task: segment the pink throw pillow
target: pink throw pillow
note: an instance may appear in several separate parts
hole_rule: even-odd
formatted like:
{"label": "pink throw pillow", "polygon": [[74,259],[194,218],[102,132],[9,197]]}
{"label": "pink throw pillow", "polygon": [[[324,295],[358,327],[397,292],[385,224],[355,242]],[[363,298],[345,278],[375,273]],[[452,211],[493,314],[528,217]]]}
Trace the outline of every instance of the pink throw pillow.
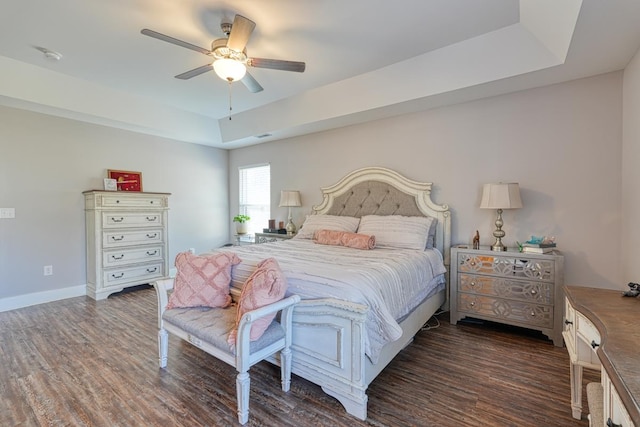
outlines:
{"label": "pink throw pillow", "polygon": [[189,252],[181,252],[176,257],[175,264],[177,272],[174,282],[174,290],[169,298],[166,309],[196,307],[228,307],[232,302],[230,294],[231,270],[232,266],[242,262],[235,253],[227,252],[222,252],[210,255],[197,256]]}
{"label": "pink throw pillow", "polygon": [[[250,311],[281,300],[285,295],[287,288],[287,281],[279,266],[275,258],[269,258],[260,262],[256,269],[244,284],[242,290],[238,303],[236,322],[235,326],[230,333],[227,340],[232,350],[236,346],[237,330],[241,319],[244,314]],[[275,317],[275,314],[258,319],[252,324],[250,334],[250,341],[254,341],[261,337]]]}
{"label": "pink throw pillow", "polygon": [[327,245],[341,246],[342,245],[341,241],[344,231],[322,229],[324,230],[317,230],[314,234],[313,239],[315,243]]}
{"label": "pink throw pillow", "polygon": [[342,245],[347,247],[359,249],[369,250],[375,248],[375,236],[371,235],[367,235],[358,233],[344,233],[341,241]]}
{"label": "pink throw pillow", "polygon": [[319,244],[342,246],[359,249],[371,249],[375,248],[375,236],[371,236],[363,234],[331,230],[317,230],[314,236],[314,241]]}

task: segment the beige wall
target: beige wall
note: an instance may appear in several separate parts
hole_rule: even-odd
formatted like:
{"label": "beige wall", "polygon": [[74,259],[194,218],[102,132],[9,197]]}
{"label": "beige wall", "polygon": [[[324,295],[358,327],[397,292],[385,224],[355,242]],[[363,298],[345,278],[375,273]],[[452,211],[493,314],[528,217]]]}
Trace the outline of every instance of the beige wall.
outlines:
{"label": "beige wall", "polygon": [[640,192],[639,188],[640,180],[640,50],[624,71],[623,98],[623,145],[622,178],[622,201],[623,223],[622,230],[623,276],[623,283],[633,282],[640,283],[640,249],[637,244],[640,240]]}
{"label": "beige wall", "polygon": [[[413,179],[434,181],[434,201],[451,205],[453,213],[453,243],[467,243],[478,228],[483,244],[490,244],[495,212],[478,209],[481,184],[496,181],[519,181],[525,208],[504,213],[506,244],[540,234],[555,235],[566,258],[566,283],[609,288],[624,288],[627,281],[638,280],[635,243],[640,236],[640,228],[634,219],[640,214],[640,197],[634,185],[640,177],[640,126],[636,119],[640,113],[640,61],[637,56],[624,73],[620,72],[565,83],[236,150],[230,152],[9,108],[0,108],[0,207],[16,208],[16,219],[0,219],[0,310],[83,293],[85,282],[84,218],[81,192],[100,187],[107,168],[141,170],[146,191],[170,192],[170,257],[190,246],[201,252],[229,241],[231,231],[229,216],[237,213],[237,167],[268,162],[272,165],[272,216],[284,221],[287,208],[277,208],[280,189],[300,189],[304,206],[293,211],[298,226],[312,205],[321,202],[319,187],[329,185],[356,168],[375,165],[392,168]],[[53,265],[54,276],[43,276],[43,265]]]}
{"label": "beige wall", "polygon": [[[229,234],[228,175],[228,151],[145,135],[0,106],[0,207],[16,208],[16,219],[0,219],[0,310],[84,293],[86,281],[84,212],[82,191],[102,188],[107,168],[142,171],[144,191],[170,192],[169,232],[170,259],[174,258],[177,252],[193,247],[198,251],[204,251],[226,242]],[[54,275],[45,277],[42,270],[44,265],[52,265]]]}
{"label": "beige wall", "polygon": [[496,213],[478,209],[482,183],[515,181],[520,183],[524,209],[505,212],[504,217],[507,244],[528,239],[532,235],[554,235],[565,256],[565,277],[568,284],[613,288],[621,287],[620,257],[622,125],[622,72],[608,74],[334,130],[230,151],[230,207],[237,206],[237,168],[244,165],[271,162],[272,184],[272,216],[279,219],[286,218],[286,208],[277,208],[279,189],[299,189],[305,205],[294,212],[298,226],[311,206],[322,202],[319,187],[333,184],[345,174],[360,167],[383,166],[400,172],[412,179],[435,182],[434,202],[449,204],[453,212],[452,239],[453,243],[468,243],[477,228],[480,232],[482,245],[491,243]]}

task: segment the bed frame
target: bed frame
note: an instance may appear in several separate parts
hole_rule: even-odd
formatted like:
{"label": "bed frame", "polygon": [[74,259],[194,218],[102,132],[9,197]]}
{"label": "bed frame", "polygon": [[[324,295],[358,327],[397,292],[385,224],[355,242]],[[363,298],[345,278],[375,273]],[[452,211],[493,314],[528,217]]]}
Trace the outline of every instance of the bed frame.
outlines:
{"label": "bed frame", "polygon": [[[322,387],[323,391],[339,400],[349,414],[365,420],[367,416],[367,387],[393,358],[412,341],[413,337],[439,308],[448,309],[448,276],[446,289],[426,300],[400,323],[403,330],[401,338],[384,347],[377,363],[372,364],[364,351],[365,320],[368,310],[366,306],[334,299],[303,300],[294,308],[292,348],[293,360],[292,372]],[[431,216],[438,219],[434,246],[441,251],[448,271],[450,264],[450,212],[447,205],[437,205],[430,198],[432,183],[422,183],[410,180],[391,170],[378,167],[370,167],[354,171],[332,186],[322,188],[323,202],[312,208],[312,214],[327,214],[359,217],[373,214],[380,215]]]}

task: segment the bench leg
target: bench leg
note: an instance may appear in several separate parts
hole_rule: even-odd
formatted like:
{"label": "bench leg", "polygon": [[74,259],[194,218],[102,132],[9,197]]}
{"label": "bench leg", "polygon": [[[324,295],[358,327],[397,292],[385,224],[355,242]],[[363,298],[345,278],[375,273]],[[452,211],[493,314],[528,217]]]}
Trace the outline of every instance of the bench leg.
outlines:
{"label": "bench leg", "polygon": [[167,366],[168,352],[168,334],[166,330],[160,329],[158,332],[158,338],[159,360],[159,364],[160,368],[164,368]]}
{"label": "bench leg", "polygon": [[248,372],[239,372],[236,379],[236,390],[237,394],[238,416],[239,423],[243,425],[248,421],[249,409],[249,401],[250,379]]}
{"label": "bench leg", "polygon": [[281,375],[282,391],[288,392],[290,388],[291,378],[292,354],[290,348],[286,347],[281,351],[280,356],[281,371]]}

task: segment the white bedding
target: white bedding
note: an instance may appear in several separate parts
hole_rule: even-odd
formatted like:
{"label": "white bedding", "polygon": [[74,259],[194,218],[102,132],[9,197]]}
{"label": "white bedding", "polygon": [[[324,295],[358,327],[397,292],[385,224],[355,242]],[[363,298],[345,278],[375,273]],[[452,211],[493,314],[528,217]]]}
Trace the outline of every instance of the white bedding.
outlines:
{"label": "white bedding", "polygon": [[232,269],[232,286],[240,288],[256,267],[258,262],[269,257],[275,257],[287,278],[289,293],[300,295],[301,299],[334,298],[362,304],[370,307],[366,324],[365,352],[372,362],[376,363],[381,349],[387,343],[399,339],[402,332],[397,320],[408,314],[427,297],[444,288],[444,278],[445,268],[441,254],[436,248],[423,251],[407,249],[385,249],[361,250],[344,247],[315,244],[312,240],[292,239],[285,241],[246,246],[236,246],[223,249],[236,252],[243,262]]}

